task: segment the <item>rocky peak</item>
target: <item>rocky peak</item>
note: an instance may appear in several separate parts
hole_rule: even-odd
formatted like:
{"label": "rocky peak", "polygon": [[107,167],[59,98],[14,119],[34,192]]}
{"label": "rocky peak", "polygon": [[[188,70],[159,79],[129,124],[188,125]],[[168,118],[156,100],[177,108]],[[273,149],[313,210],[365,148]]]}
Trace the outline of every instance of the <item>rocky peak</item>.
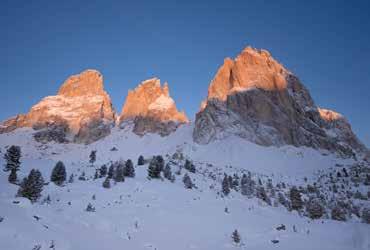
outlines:
{"label": "rocky peak", "polygon": [[9,132],[21,127],[30,127],[36,129],[35,138],[40,141],[48,141],[52,140],[60,142],[74,141],[80,143],[90,143],[110,133],[110,127],[114,124],[115,118],[115,113],[109,96],[104,90],[102,74],[95,70],[87,70],[79,74],[69,77],[63,84],[57,95],[46,97],[30,109],[29,113],[23,115],[19,115],[4,122],[0,132]]}
{"label": "rocky peak", "polygon": [[208,99],[216,98],[222,101],[226,100],[227,96],[235,92],[247,90],[253,88],[260,88],[268,91],[281,90],[287,87],[286,75],[289,73],[283,66],[273,59],[270,53],[265,50],[258,50],[247,46],[234,60],[230,58],[226,58],[216,74],[209,87],[207,100]]}
{"label": "rocky peak", "polygon": [[108,94],[104,90],[103,77],[99,71],[88,69],[79,74],[70,76],[62,85],[58,91],[58,95],[62,95],[66,97],[71,97],[91,95],[104,95]]}
{"label": "rocky peak", "polygon": [[334,151],[347,156],[352,156],[354,151],[363,153],[366,149],[353,133],[349,124],[344,117],[336,112],[317,108],[309,92],[296,76],[295,76],[274,59],[268,51],[247,47],[234,59],[226,58],[214,77],[209,86],[207,99],[201,105],[201,109],[196,116],[193,137],[196,142],[203,144],[232,135],[241,137],[261,145],[272,146],[291,145],[318,148]]}
{"label": "rocky peak", "polygon": [[168,85],[166,82],[162,87],[159,78],[153,78],[144,81],[138,85],[135,89],[129,91],[120,116],[120,123],[130,120],[130,121],[134,120],[135,122],[134,132],[141,135],[147,132],[159,133],[162,135],[166,135],[173,131],[178,125],[189,122],[184,112],[179,112],[176,107],[174,100],[170,97]]}

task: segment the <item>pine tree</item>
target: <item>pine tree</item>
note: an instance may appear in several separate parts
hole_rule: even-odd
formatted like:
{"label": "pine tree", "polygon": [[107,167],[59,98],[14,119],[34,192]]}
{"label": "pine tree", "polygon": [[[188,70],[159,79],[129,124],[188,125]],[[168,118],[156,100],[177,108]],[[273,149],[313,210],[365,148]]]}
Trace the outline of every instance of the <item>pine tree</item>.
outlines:
{"label": "pine tree", "polygon": [[[151,161],[148,167],[148,177],[151,178],[159,178],[160,176],[160,172],[161,172],[163,168],[162,165],[162,161],[156,157],[154,157]],[[163,161],[163,158],[162,159]]]}
{"label": "pine tree", "polygon": [[232,239],[235,244],[239,244],[241,242],[241,238],[239,233],[236,229],[232,234]]}
{"label": "pine tree", "polygon": [[109,188],[111,187],[110,182],[110,178],[108,177],[107,176],[102,185],[104,188],[110,189]]}
{"label": "pine tree", "polygon": [[64,162],[58,161],[53,170],[52,169],[51,179],[49,179],[57,185],[62,185],[65,180],[66,180],[66,176],[67,176],[65,167],[63,163]]}
{"label": "pine tree", "polygon": [[266,192],[264,186],[258,186],[256,192],[257,190],[257,198],[258,198],[264,201],[268,204],[271,205],[271,201],[269,197],[268,197]]}
{"label": "pine tree", "polygon": [[38,170],[32,169],[29,174],[28,177],[24,178],[21,184],[17,194],[19,196],[27,198],[32,202],[34,202],[38,200],[41,196],[42,188],[43,190],[44,181],[42,177],[41,172]]}
{"label": "pine tree", "polygon": [[156,164],[159,172],[160,172],[164,169],[165,163],[165,162],[162,156],[160,155],[159,155],[155,157]]}
{"label": "pine tree", "polygon": [[249,198],[252,198],[254,193],[255,187],[255,182],[252,180],[250,175],[243,174],[241,181],[241,193]]}
{"label": "pine tree", "polygon": [[73,183],[74,181],[74,174],[72,173],[69,178],[68,183]]}
{"label": "pine tree", "polygon": [[133,165],[133,162],[129,159],[128,159],[125,164],[124,173],[125,176],[130,177],[135,177],[135,169]]}
{"label": "pine tree", "polygon": [[311,199],[308,203],[306,208],[309,216],[312,219],[317,219],[321,218],[324,214],[325,211],[323,206],[322,205],[319,199]]}
{"label": "pine tree", "polygon": [[192,182],[191,178],[189,177],[187,173],[186,173],[183,178],[183,182],[185,186],[185,188],[189,189],[193,189],[192,188],[194,185]]}
{"label": "pine tree", "polygon": [[225,174],[224,173],[224,178],[222,182],[222,193],[223,191],[224,195],[228,195],[230,192],[230,188],[229,179],[227,175]]}
{"label": "pine tree", "polygon": [[9,148],[8,147],[6,154],[5,152],[4,158],[6,162],[4,170],[5,171],[7,172],[12,170],[13,169],[16,171],[18,171],[20,167],[21,150],[19,146],[14,146],[14,145]]}
{"label": "pine tree", "polygon": [[114,172],[113,178],[115,182],[124,182],[125,175],[124,174],[124,166],[122,162],[119,162],[115,165],[117,165],[115,169],[115,174]]}
{"label": "pine tree", "polygon": [[96,168],[94,176],[94,180],[98,179],[99,178],[99,174],[97,169]]}
{"label": "pine tree", "polygon": [[166,179],[171,180],[172,178],[172,173],[171,168],[169,163],[167,163],[163,171],[163,174]]}
{"label": "pine tree", "polygon": [[196,171],[195,165],[189,160],[187,158],[185,162],[184,168],[190,172],[195,173]]}
{"label": "pine tree", "polygon": [[11,183],[15,184],[17,180],[17,171],[14,169],[12,169],[8,178],[9,183]]}
{"label": "pine tree", "polygon": [[293,210],[299,210],[303,208],[303,203],[300,192],[299,191],[296,187],[292,187],[290,190],[290,194],[291,206]]}
{"label": "pine tree", "polygon": [[113,164],[111,164],[108,171],[108,178],[112,179],[115,171]]}
{"label": "pine tree", "polygon": [[87,212],[95,212],[95,207],[90,203],[89,203],[86,209]]}
{"label": "pine tree", "polygon": [[107,171],[107,167],[105,164],[101,166],[99,170],[100,172],[100,178],[103,177],[105,177],[107,175],[108,169]]}
{"label": "pine tree", "polygon": [[98,151],[95,150],[91,151],[91,152],[89,156],[89,162],[93,165],[96,160],[96,152]]}
{"label": "pine tree", "polygon": [[140,165],[144,165],[145,163],[145,162],[144,158],[141,154],[138,159],[138,163],[139,167]]}
{"label": "pine tree", "polygon": [[233,175],[232,185],[233,189],[235,189],[237,192],[239,189],[239,176],[236,174]]}

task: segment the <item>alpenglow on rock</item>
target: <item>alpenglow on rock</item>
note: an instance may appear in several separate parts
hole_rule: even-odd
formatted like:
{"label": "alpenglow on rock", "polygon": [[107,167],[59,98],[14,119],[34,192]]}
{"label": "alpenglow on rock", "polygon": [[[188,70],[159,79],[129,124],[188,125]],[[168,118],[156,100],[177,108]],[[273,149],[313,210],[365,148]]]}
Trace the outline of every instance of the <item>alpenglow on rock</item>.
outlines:
{"label": "alpenglow on rock", "polygon": [[147,133],[157,133],[163,136],[165,136],[176,130],[181,124],[188,123],[188,119],[184,112],[179,112],[176,107],[174,100],[170,96],[167,82],[162,88],[159,79],[153,78],[142,82],[139,86],[134,89],[129,91],[119,119],[120,126],[123,127],[127,124],[133,124],[133,132],[141,136]]}
{"label": "alpenglow on rock", "polygon": [[197,114],[192,138],[199,144],[207,144],[212,141],[232,135],[244,138],[258,144],[268,146],[274,145],[278,146],[285,145],[304,146],[328,150],[332,152],[337,152],[345,156],[352,156],[356,152],[365,152],[366,148],[357,138],[351,129],[350,125],[343,116],[335,112],[318,108],[315,104],[308,91],[299,79],[281,65],[265,50],[258,50],[247,46],[234,60],[227,57],[209,86],[207,99],[201,104],[201,109]]}
{"label": "alpenglow on rock", "polygon": [[103,84],[103,77],[98,71],[92,70],[87,70],[79,74],[69,77],[62,85],[57,95],[46,97],[37,104],[26,114],[19,115],[2,123],[0,127],[0,133],[9,132],[22,127],[30,127],[36,130],[34,136],[37,141],[44,142],[52,141],[61,142],[67,142],[71,141],[79,143],[91,143],[109,134],[112,126],[114,126],[115,118],[115,113],[109,95],[105,92]]}

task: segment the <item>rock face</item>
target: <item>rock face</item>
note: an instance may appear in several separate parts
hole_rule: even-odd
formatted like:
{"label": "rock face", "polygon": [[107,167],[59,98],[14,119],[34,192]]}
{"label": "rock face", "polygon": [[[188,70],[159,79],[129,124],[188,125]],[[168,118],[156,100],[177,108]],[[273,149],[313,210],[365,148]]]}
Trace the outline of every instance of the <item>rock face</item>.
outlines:
{"label": "rock face", "polygon": [[23,115],[19,115],[4,122],[0,128],[0,133],[9,132],[21,127],[31,127],[38,131],[34,135],[36,140],[43,142],[51,141],[62,142],[66,142],[71,141],[79,143],[90,143],[99,139],[110,133],[110,129],[114,125],[115,119],[115,113],[109,96],[104,90],[102,75],[98,71],[92,70],[86,70],[80,74],[69,77],[61,87],[57,95],[47,97],[31,108],[28,114]]}
{"label": "rock face", "polygon": [[134,123],[133,132],[139,135],[143,135],[147,133],[158,133],[163,136],[165,136],[176,130],[179,125],[189,122],[184,112],[179,112],[176,107],[174,100],[170,97],[167,83],[165,83],[163,87],[161,87],[160,80],[156,78],[152,78],[141,83],[138,87],[131,91],[129,91],[118,122],[123,126],[128,123]]}
{"label": "rock face", "polygon": [[236,135],[261,145],[269,146],[273,145],[278,146],[285,145],[304,146],[324,149],[342,154],[344,156],[351,156],[356,152],[363,152],[367,149],[357,138],[351,129],[350,125],[343,116],[332,111],[318,108],[311,97],[309,92],[299,80],[299,79],[271,57],[270,53],[264,50],[259,50],[248,47],[234,60],[227,57],[209,86],[207,99],[201,104],[201,109],[197,114],[193,134],[193,138],[197,143],[206,144],[214,140],[224,138],[231,135]]}

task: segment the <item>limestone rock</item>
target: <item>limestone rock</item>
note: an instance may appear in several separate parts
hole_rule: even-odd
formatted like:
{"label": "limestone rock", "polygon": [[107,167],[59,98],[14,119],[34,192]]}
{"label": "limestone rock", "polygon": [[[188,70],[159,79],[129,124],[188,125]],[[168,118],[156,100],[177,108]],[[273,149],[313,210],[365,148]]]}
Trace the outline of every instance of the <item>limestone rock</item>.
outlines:
{"label": "limestone rock", "polygon": [[120,123],[121,124],[132,120],[134,125],[133,130],[137,135],[143,135],[146,133],[158,133],[163,136],[167,135],[176,130],[179,125],[189,122],[184,112],[179,112],[176,107],[174,100],[170,96],[167,82],[162,87],[158,78],[152,78],[141,83],[138,87],[131,91],[129,91],[119,119]]}
{"label": "limestone rock", "polygon": [[35,139],[44,142],[52,140],[59,142],[73,141],[80,143],[90,143],[110,133],[110,127],[114,125],[115,117],[115,113],[109,96],[104,90],[102,75],[98,71],[92,70],[86,70],[80,74],[69,77],[61,87],[57,95],[46,97],[37,104],[25,115],[19,115],[4,122],[0,128],[0,133],[9,132],[21,127],[31,127],[38,131],[35,135]]}
{"label": "limestone rock", "polygon": [[197,114],[193,134],[193,138],[197,143],[206,144],[214,140],[221,139],[232,135],[241,137],[261,145],[270,146],[280,146],[285,145],[304,146],[324,149],[337,152],[344,156],[353,156],[354,152],[363,152],[367,149],[357,138],[345,118],[335,112],[317,108],[309,92],[298,78],[273,59],[269,52],[248,47],[234,60],[227,58],[216,74],[209,87],[207,99],[201,104],[201,109]]}

